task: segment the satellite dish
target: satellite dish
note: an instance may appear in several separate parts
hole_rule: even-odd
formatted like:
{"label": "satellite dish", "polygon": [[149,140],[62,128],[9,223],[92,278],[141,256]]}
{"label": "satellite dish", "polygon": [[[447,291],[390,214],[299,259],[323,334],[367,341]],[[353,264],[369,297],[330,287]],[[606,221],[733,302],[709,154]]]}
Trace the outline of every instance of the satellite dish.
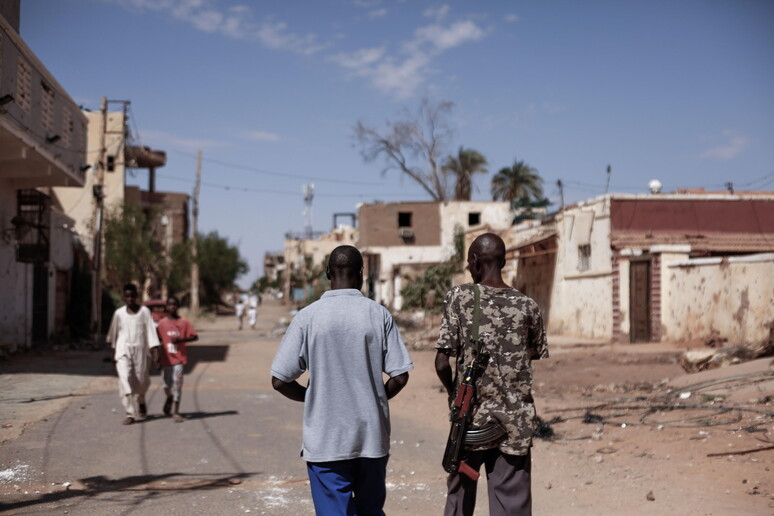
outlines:
{"label": "satellite dish", "polygon": [[649,189],[652,194],[654,194],[661,193],[662,185],[662,183],[657,179],[652,179],[648,184]]}

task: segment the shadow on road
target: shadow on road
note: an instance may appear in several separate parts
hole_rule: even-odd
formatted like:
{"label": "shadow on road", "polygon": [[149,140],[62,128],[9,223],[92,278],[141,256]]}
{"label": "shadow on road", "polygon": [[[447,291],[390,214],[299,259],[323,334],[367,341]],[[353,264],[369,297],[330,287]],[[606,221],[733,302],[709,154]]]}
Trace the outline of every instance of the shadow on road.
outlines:
{"label": "shadow on road", "polygon": [[227,411],[215,412],[190,412],[181,414],[185,420],[192,420],[203,419],[222,416],[234,415],[238,415],[240,413],[235,410],[225,410]]}
{"label": "shadow on road", "polygon": [[188,362],[184,369],[184,375],[189,375],[194,369],[199,362],[205,363],[208,362],[225,362],[229,351],[230,345],[190,345],[188,348]]}
{"label": "shadow on road", "polygon": [[80,480],[84,487],[80,489],[73,489],[52,493],[48,493],[32,499],[4,504],[3,510],[17,509],[77,498],[89,499],[104,493],[137,492],[144,492],[148,494],[158,494],[166,492],[193,491],[203,491],[233,487],[241,483],[245,479],[261,472],[217,475],[199,474],[169,473],[158,475],[147,475],[131,476],[112,480],[102,476],[89,477]]}
{"label": "shadow on road", "polygon": [[[6,361],[0,362],[0,374],[32,373],[86,376],[116,376],[115,367],[113,363],[112,350],[105,349],[96,351],[52,351],[45,353],[38,351],[25,352],[9,356]],[[189,359],[184,371],[184,375],[189,375],[199,363],[216,362],[225,362],[229,352],[229,344],[221,345],[193,345],[189,347]],[[160,374],[158,370],[152,370],[151,374],[156,376]]]}
{"label": "shadow on road", "polygon": [[[205,419],[215,417],[235,415],[239,415],[238,410],[224,410],[226,411],[212,412],[204,412],[200,411],[194,412],[180,412],[185,421]],[[153,414],[149,414],[143,419],[134,420],[136,421],[132,424],[144,424],[159,420],[164,420],[171,419],[171,416]]]}

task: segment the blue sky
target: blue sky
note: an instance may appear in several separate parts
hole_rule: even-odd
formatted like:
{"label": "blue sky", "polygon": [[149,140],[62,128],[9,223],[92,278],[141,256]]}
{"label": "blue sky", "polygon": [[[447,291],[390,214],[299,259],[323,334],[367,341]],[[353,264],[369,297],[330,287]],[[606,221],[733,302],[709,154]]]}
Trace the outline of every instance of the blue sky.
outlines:
{"label": "blue sky", "polygon": [[[167,152],[168,164],[158,171],[157,189],[192,193],[197,149],[203,152],[200,231],[217,231],[238,247],[252,269],[239,283],[246,285],[261,275],[264,252],[282,250],[284,234],[305,229],[302,184],[316,184],[312,215],[315,230],[330,230],[334,213],[356,212],[358,202],[429,200],[420,187],[394,170],[382,175],[383,162],[364,163],[352,135],[358,120],[380,128],[405,108],[415,108],[421,96],[455,103],[449,122],[454,131],[448,153],[462,146],[480,151],[489,161],[489,174],[477,178],[474,200],[491,200],[489,182],[498,170],[522,159],[541,173],[548,198],[559,205],[558,179],[563,180],[566,204],[604,193],[607,165],[612,166],[611,192],[645,193],[650,179],[659,178],[666,192],[689,187],[720,189],[731,180],[737,189],[774,189],[774,2],[766,0],[518,1],[323,0],[313,1],[147,0],[22,0],[21,36],[78,104],[98,110],[100,97],[131,101],[131,125],[141,144]],[[139,169],[130,183],[147,186],[146,173]]]}

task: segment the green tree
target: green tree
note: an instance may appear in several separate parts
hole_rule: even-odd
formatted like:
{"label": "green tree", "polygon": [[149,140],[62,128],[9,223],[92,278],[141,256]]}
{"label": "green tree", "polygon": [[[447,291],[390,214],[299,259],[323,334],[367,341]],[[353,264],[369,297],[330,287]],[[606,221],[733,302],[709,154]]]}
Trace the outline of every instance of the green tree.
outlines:
{"label": "green tree", "polygon": [[225,292],[233,290],[238,277],[248,272],[249,268],[247,264],[242,258],[237,247],[230,245],[227,239],[219,235],[216,230],[205,235],[199,234],[198,241],[198,257],[200,280],[200,296],[203,304],[208,304],[214,307],[221,303],[221,295]]}
{"label": "green tree", "polygon": [[465,149],[461,146],[459,149],[457,157],[449,156],[443,166],[443,170],[445,174],[454,175],[455,179],[454,200],[461,201],[470,201],[472,193],[472,176],[477,173],[487,173],[487,160],[483,155],[472,149]]}
{"label": "green tree", "polygon": [[512,201],[520,199],[537,200],[543,199],[542,179],[537,170],[529,166],[523,161],[516,160],[511,167],[502,168],[493,178],[491,184],[491,191],[493,200],[499,200]]}
{"label": "green tree", "polygon": [[162,243],[156,238],[152,222],[157,219],[151,213],[147,213],[137,206],[125,205],[108,210],[105,217],[104,236],[104,259],[106,275],[106,284],[114,291],[120,292],[124,284],[128,282],[143,283],[147,278],[166,275],[166,262],[162,259]]}
{"label": "green tree", "polygon": [[189,293],[191,277],[190,273],[191,267],[191,239],[186,241],[177,243],[173,245],[170,251],[170,259],[171,265],[167,279],[167,285],[170,293],[173,293],[181,297]]}

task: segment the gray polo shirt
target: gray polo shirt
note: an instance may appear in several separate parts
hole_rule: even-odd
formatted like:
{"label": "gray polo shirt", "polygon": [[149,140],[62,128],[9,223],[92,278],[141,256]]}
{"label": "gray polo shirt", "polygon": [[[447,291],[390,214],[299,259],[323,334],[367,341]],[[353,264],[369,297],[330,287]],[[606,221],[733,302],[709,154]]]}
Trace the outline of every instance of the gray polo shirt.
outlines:
{"label": "gray polo shirt", "polygon": [[357,458],[376,458],[388,455],[390,430],[389,411],[382,373],[393,377],[411,370],[413,365],[393,318],[387,309],[366,297],[357,289],[338,289],[325,292],[321,298],[296,314],[280,344],[271,367],[271,375],[287,383],[297,379],[305,370],[309,369],[309,382],[304,404],[303,457],[308,462],[324,462]]}

